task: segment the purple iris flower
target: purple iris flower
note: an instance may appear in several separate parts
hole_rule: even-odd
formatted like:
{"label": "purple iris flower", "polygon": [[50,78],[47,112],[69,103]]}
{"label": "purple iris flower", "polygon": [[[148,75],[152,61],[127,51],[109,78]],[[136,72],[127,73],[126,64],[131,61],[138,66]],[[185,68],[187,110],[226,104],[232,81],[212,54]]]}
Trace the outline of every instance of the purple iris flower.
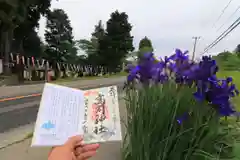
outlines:
{"label": "purple iris flower", "polygon": [[191,86],[196,88],[196,92],[192,94],[197,101],[206,101],[216,109],[220,115],[224,116],[228,116],[233,114],[236,112],[233,105],[231,104],[230,99],[235,96],[239,94],[239,92],[236,88],[231,77],[221,80],[217,78],[216,74],[218,71],[218,67],[215,60],[214,60],[209,56],[203,56],[201,61],[197,63],[189,60],[188,51],[183,52],[179,49],[176,49],[174,54],[168,57],[165,57],[158,62],[156,62],[155,58],[153,53],[148,53],[144,54],[139,61],[139,64],[135,67],[131,67],[128,77],[128,83],[135,79],[139,79],[141,83],[146,84],[150,84],[150,82],[160,83],[164,83],[170,80],[172,73],[174,73],[175,82],[178,84]]}
{"label": "purple iris flower", "polygon": [[127,78],[127,81],[130,82],[137,78],[137,75],[140,69],[139,66],[135,66],[137,67],[132,67],[130,70],[129,74]]}
{"label": "purple iris flower", "polygon": [[168,58],[175,61],[178,60],[179,60],[183,61],[188,60],[189,56],[187,55],[188,53],[188,51],[183,52],[179,49],[176,49],[175,52],[176,53],[172,55]]}

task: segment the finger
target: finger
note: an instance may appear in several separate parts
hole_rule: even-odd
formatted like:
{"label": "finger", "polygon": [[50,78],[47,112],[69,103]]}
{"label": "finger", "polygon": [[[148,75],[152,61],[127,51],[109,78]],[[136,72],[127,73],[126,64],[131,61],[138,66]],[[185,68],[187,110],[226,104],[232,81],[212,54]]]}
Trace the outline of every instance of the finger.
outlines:
{"label": "finger", "polygon": [[98,144],[86,144],[88,145],[84,145],[82,146],[83,152],[92,151],[96,150],[101,146]]}
{"label": "finger", "polygon": [[95,151],[99,148],[99,144],[86,144],[88,145],[83,145],[79,147],[78,146],[75,150],[75,155],[78,156],[83,153],[86,152],[91,151]]}
{"label": "finger", "polygon": [[74,150],[76,151],[74,152],[76,156],[78,156],[82,154],[83,152],[83,148],[82,147],[78,147]]}
{"label": "finger", "polygon": [[96,151],[91,151],[83,153],[77,157],[77,160],[85,160],[95,155],[96,153]]}
{"label": "finger", "polygon": [[79,145],[83,139],[82,136],[74,136],[70,138],[69,138],[67,142],[66,141],[65,145],[68,146],[72,151],[78,143]]}

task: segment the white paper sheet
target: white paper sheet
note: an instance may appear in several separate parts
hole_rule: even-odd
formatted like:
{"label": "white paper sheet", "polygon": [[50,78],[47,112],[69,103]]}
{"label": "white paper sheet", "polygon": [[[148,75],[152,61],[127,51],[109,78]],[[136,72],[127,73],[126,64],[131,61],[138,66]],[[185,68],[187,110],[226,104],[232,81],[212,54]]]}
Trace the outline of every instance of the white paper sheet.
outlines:
{"label": "white paper sheet", "polygon": [[84,113],[84,92],[80,90],[70,88],[52,84],[46,83],[43,92],[38,114],[37,120],[35,125],[35,129],[34,136],[32,142],[32,146],[53,146],[60,145],[64,144],[67,139],[72,136],[76,135],[83,134],[82,125],[81,123],[83,119]]}
{"label": "white paper sheet", "polygon": [[116,86],[112,86],[101,88],[94,89],[83,91],[62,86],[46,83],[43,92],[38,114],[33,137],[32,142],[32,146],[55,146],[64,144],[69,137],[76,135],[84,135],[84,143],[90,143],[110,141],[118,141],[122,140],[119,111],[118,97],[117,88]]}

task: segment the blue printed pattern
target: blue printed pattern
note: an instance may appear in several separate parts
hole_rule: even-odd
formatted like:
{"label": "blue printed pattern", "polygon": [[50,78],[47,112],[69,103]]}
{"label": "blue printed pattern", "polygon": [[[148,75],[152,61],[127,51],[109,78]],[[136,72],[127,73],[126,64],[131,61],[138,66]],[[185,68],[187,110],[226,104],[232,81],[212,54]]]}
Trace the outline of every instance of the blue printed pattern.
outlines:
{"label": "blue printed pattern", "polygon": [[49,121],[45,123],[42,125],[42,128],[48,130],[55,128],[55,125]]}

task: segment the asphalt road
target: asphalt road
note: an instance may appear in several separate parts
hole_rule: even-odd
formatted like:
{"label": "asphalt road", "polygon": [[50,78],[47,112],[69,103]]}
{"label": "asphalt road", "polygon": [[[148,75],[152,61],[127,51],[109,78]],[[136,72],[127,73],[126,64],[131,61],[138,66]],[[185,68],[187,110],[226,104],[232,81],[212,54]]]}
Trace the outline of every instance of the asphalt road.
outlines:
{"label": "asphalt road", "polygon": [[[38,94],[42,92],[44,85],[45,84],[36,84],[32,85],[28,85],[12,86],[0,87],[0,102],[4,101],[7,99],[14,97],[16,97],[34,94]],[[74,88],[88,89],[90,86],[90,88],[98,86],[108,86],[114,84],[124,83],[126,81],[126,77],[124,76],[120,77],[104,78],[93,79],[91,80],[79,80],[64,82],[58,82],[62,85]]]}
{"label": "asphalt road", "polygon": [[[41,97],[42,96],[31,96],[33,97],[28,97],[4,101],[0,101],[0,133],[2,133],[18,127],[24,125],[32,123],[36,121],[36,117],[38,110],[39,104]],[[121,94],[123,86],[123,83],[117,83],[118,89],[119,94]],[[84,87],[84,89],[88,89],[95,88],[99,87],[100,84],[96,84],[96,86],[94,87]],[[108,85],[101,85],[101,87],[106,86],[110,86]]]}

